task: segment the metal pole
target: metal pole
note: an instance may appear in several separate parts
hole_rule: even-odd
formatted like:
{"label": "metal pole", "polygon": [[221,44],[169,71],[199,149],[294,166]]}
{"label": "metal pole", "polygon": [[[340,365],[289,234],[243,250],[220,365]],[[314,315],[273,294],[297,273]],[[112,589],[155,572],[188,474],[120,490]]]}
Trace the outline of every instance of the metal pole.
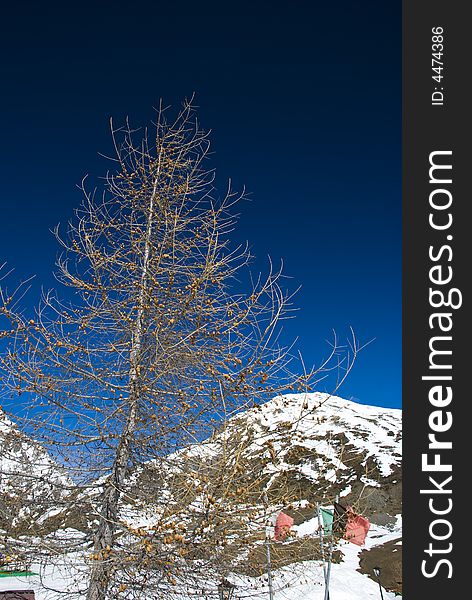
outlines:
{"label": "metal pole", "polygon": [[318,527],[320,542],[320,547],[321,555],[323,563],[323,569],[325,584],[326,585],[327,576],[326,573],[326,568],[324,551],[323,536],[323,530],[321,518],[320,511],[319,503],[317,503],[317,513],[318,523],[319,527]]}
{"label": "metal pole", "polygon": [[329,550],[329,554],[327,571],[326,576],[325,596],[325,600],[330,600],[329,589],[330,575],[331,569],[332,547],[332,538],[330,541]]}
{"label": "metal pole", "polygon": [[273,587],[272,576],[271,565],[270,544],[268,536],[266,532],[266,543],[267,565],[268,580],[269,592],[269,600],[273,600],[274,597],[273,592]]}
{"label": "metal pole", "polygon": [[320,543],[320,547],[323,563],[323,569],[325,584],[325,591],[324,600],[329,600],[329,574],[330,566],[328,563],[328,571],[327,571],[325,562],[324,545],[323,539],[324,535],[324,528],[322,522],[320,511],[319,503],[317,503],[317,512],[319,528]]}
{"label": "metal pole", "polygon": [[[328,564],[326,577],[325,600],[330,600],[329,592],[329,588],[331,568],[332,557],[333,543],[333,531],[331,531],[328,558]],[[339,501],[339,495],[336,495],[335,502],[338,503]],[[334,526],[334,521],[333,524]]]}
{"label": "metal pole", "polygon": [[[273,585],[272,576],[271,561],[270,546],[270,542],[269,537],[267,531],[267,525],[266,523],[265,540],[266,545],[267,567],[268,580],[269,592],[269,599],[274,600]],[[268,498],[266,492],[264,492],[264,502],[265,506],[266,520],[267,521]]]}
{"label": "metal pole", "polygon": [[377,566],[373,568],[373,570],[374,574],[377,579],[379,586],[381,598],[383,600],[383,593],[380,578],[381,571],[380,567]]}

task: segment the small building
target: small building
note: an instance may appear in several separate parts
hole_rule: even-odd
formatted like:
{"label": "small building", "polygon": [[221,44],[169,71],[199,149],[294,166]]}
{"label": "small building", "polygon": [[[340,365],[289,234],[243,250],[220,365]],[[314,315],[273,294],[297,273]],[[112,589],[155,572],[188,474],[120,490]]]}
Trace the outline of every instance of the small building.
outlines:
{"label": "small building", "polygon": [[26,571],[4,571],[0,570],[0,600],[39,600],[33,588],[35,587],[32,581],[35,577],[36,574]]}
{"label": "small building", "polygon": [[33,590],[14,590],[10,591],[0,591],[0,600],[36,600],[35,593]]}

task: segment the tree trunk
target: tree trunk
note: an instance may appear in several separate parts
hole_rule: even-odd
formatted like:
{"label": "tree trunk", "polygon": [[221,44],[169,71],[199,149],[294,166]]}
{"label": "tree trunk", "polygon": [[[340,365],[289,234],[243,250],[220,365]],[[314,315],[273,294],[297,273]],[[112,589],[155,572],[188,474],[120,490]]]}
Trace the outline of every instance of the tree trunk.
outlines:
{"label": "tree trunk", "polygon": [[113,548],[117,524],[121,492],[125,483],[128,464],[130,457],[130,443],[135,430],[140,396],[139,369],[143,329],[144,303],[147,284],[148,267],[153,220],[153,213],[159,173],[159,167],[150,201],[144,251],[143,266],[141,277],[137,316],[131,344],[129,382],[130,387],[129,410],[125,426],[121,436],[111,474],[104,485],[103,499],[98,528],[94,538],[94,551],[96,555],[96,559],[92,567],[89,586],[87,594],[87,600],[106,600],[107,593],[112,573],[112,563],[103,555]]}

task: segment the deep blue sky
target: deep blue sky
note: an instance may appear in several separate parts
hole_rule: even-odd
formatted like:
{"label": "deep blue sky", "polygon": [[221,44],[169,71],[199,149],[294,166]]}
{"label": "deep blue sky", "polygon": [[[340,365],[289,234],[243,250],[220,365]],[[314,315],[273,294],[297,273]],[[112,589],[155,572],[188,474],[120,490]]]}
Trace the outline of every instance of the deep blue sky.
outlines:
{"label": "deep blue sky", "polygon": [[239,238],[249,240],[258,259],[254,269],[264,269],[268,254],[277,262],[283,257],[292,286],[303,285],[297,297],[298,317],[286,325],[287,338],[297,337],[307,363],[316,362],[328,351],[324,342],[333,328],[344,338],[352,325],[361,341],[376,340],[361,353],[357,365],[339,395],[366,403],[399,408],[401,404],[401,7],[400,1],[276,2],[143,2],[17,3],[3,9],[1,40],[1,195],[0,262],[7,260],[19,279],[35,272],[46,288],[54,284],[50,275],[58,248],[49,230],[58,222],[67,222],[81,197],[76,187],[84,174],[102,175],[108,166],[98,153],[110,153],[109,116],[118,122],[127,114],[137,126],[148,123],[160,98],[174,106],[195,92],[202,127],[212,130],[214,161],[222,191],[225,179],[231,177],[236,187],[245,184],[253,199],[243,205]]}

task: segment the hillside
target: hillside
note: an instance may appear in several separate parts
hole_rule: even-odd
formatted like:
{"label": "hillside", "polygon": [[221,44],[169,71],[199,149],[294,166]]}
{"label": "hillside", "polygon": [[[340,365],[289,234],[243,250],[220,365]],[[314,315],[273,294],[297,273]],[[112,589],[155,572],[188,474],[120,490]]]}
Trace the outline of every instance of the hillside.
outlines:
{"label": "hillside", "polygon": [[34,531],[33,524],[50,509],[56,509],[61,503],[65,491],[71,484],[64,470],[60,468],[51,458],[44,448],[32,439],[22,433],[19,429],[0,409],[0,529],[7,529],[23,534]]}
{"label": "hillside", "polygon": [[395,522],[395,515],[401,512],[401,411],[363,405],[339,398],[317,393],[301,395],[289,395],[277,398],[230,420],[227,429],[229,437],[237,437],[243,430],[247,436],[255,441],[246,449],[256,462],[268,456],[275,458],[265,466],[265,472],[271,477],[268,488],[285,487],[288,491],[289,497],[299,501],[301,491],[306,501],[331,504],[337,494],[348,504],[354,505],[374,523],[383,524]]}
{"label": "hillside", "polygon": [[[197,561],[204,555],[209,563],[204,591],[209,599],[214,597],[216,581],[224,575],[237,585],[238,598],[250,597],[261,600],[267,597],[265,534],[272,536],[275,517],[281,509],[295,519],[292,534],[285,542],[270,542],[276,600],[321,600],[323,596],[323,572],[320,560],[322,553],[317,532],[316,503],[329,508],[337,498],[368,518],[372,524],[364,548],[340,539],[333,553],[331,597],[338,600],[358,600],[378,597],[378,585],[372,578],[372,567],[378,565],[382,568],[382,584],[392,593],[384,592],[386,599],[401,591],[401,411],[363,405],[318,393],[277,397],[263,405],[233,416],[209,439],[144,468],[131,472],[120,517],[134,531],[142,528],[158,532],[175,531],[177,523],[189,559]],[[58,541],[62,536],[79,538],[94,522],[98,487],[78,492],[75,508],[48,510],[39,521]],[[32,441],[28,453],[35,451],[41,464],[51,465],[50,459]],[[0,444],[5,444],[14,426],[10,423],[0,431]],[[67,577],[58,578],[46,571],[50,584],[63,588]],[[171,596],[181,599],[182,593],[178,583]],[[166,545],[177,550],[177,541]],[[207,543],[200,543],[204,531]],[[23,452],[28,445],[23,438]]]}

